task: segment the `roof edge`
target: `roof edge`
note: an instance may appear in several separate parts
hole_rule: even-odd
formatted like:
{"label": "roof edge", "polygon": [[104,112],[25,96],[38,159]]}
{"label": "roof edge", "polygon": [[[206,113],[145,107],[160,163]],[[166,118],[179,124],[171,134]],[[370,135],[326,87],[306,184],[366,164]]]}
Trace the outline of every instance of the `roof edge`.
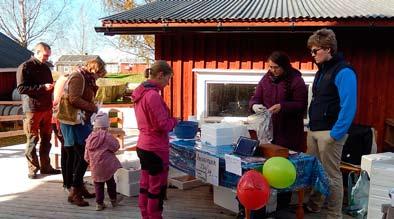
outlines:
{"label": "roof edge", "polygon": [[107,35],[124,34],[151,34],[167,32],[187,31],[194,32],[245,32],[285,30],[290,31],[301,31],[305,29],[320,27],[340,27],[371,28],[394,28],[394,20],[347,20],[326,20],[318,21],[304,20],[302,21],[276,21],[254,22],[199,22],[201,23],[187,22],[182,23],[174,22],[150,23],[113,23],[103,22],[103,27],[95,27],[95,32],[102,32]]}

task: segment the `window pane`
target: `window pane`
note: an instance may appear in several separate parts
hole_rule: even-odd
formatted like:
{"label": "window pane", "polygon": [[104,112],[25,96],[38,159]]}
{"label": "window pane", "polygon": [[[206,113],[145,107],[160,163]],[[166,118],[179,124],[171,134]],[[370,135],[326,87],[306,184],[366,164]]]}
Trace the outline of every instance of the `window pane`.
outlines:
{"label": "window pane", "polygon": [[208,117],[214,116],[221,117],[245,117],[251,114],[249,113],[248,105],[249,101],[254,92],[256,84],[234,84],[212,83],[208,83],[207,88],[208,92],[207,103],[208,107],[207,112]]}

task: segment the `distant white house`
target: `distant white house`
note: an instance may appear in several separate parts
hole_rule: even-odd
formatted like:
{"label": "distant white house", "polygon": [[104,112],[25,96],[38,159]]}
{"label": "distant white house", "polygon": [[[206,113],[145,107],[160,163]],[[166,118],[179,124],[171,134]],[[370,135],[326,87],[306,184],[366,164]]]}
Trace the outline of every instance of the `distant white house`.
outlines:
{"label": "distant white house", "polygon": [[106,62],[106,68],[107,72],[111,73],[130,74],[136,74],[143,73],[148,66],[149,65],[145,62],[131,61],[123,61],[115,62],[117,61],[112,61],[110,62]]}
{"label": "distant white house", "polygon": [[106,69],[108,73],[119,73],[120,71],[120,66],[118,62],[106,62]]}
{"label": "distant white house", "polygon": [[83,66],[86,61],[89,60],[94,59],[98,59],[103,60],[97,55],[62,55],[55,64],[55,71],[62,73],[70,73],[77,67]]}

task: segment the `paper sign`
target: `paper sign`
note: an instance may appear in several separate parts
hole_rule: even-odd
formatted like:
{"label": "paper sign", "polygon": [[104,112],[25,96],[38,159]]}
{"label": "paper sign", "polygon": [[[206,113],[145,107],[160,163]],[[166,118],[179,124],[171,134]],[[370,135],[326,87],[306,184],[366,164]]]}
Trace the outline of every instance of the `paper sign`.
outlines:
{"label": "paper sign", "polygon": [[241,159],[242,158],[233,155],[227,154],[225,154],[225,170],[232,173],[236,174],[240,176],[242,176]]}
{"label": "paper sign", "polygon": [[218,158],[196,151],[196,168],[195,175],[196,173],[196,178],[217,186],[219,185],[219,177],[218,179],[219,171],[219,158]]}

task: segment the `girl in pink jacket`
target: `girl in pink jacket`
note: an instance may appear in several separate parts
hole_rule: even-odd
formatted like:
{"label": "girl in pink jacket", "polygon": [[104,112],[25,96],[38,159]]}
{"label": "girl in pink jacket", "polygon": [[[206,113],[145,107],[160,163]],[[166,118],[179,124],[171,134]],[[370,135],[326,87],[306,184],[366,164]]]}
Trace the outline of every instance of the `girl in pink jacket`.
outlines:
{"label": "girl in pink jacket", "polygon": [[120,148],[118,141],[108,132],[109,122],[108,114],[99,111],[94,120],[94,130],[89,136],[86,141],[86,146],[84,158],[90,166],[96,194],[96,210],[98,211],[102,210],[106,207],[104,203],[104,184],[106,183],[107,187],[107,191],[111,201],[112,206],[115,207],[118,203],[116,191],[116,184],[114,178],[114,174],[121,166],[121,164],[114,154]]}
{"label": "girl in pink jacket", "polygon": [[136,88],[132,95],[135,105],[135,111],[138,128],[140,132],[137,144],[137,153],[141,163],[141,169],[139,203],[142,218],[147,219],[162,219],[163,201],[167,185],[167,180],[169,168],[169,140],[168,133],[174,128],[177,123],[176,119],[171,117],[170,112],[161,95],[160,92],[169,82],[173,74],[171,67],[164,61],[156,61],[151,68],[146,69],[145,76],[148,80],[144,82]]}

